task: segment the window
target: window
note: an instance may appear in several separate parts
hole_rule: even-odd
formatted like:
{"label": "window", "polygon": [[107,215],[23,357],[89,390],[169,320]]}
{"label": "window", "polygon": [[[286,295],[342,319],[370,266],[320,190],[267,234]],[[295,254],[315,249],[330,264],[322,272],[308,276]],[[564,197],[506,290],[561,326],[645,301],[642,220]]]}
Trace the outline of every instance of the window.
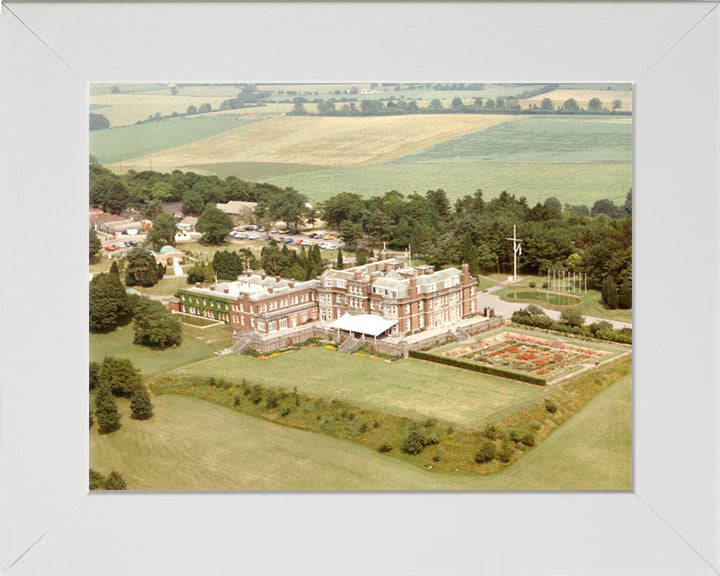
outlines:
{"label": "window", "polygon": [[410,304],[406,304],[405,307],[405,312],[406,314],[410,314],[411,308]]}

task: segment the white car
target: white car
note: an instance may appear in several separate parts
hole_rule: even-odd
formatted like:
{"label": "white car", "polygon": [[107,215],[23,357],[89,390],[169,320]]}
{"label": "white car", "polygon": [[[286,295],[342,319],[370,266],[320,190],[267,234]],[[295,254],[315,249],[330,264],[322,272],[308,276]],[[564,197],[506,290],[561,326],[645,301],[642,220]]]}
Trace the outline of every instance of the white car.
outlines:
{"label": "white car", "polygon": [[256,233],[252,233],[244,235],[246,238],[255,240],[260,238],[260,235]]}

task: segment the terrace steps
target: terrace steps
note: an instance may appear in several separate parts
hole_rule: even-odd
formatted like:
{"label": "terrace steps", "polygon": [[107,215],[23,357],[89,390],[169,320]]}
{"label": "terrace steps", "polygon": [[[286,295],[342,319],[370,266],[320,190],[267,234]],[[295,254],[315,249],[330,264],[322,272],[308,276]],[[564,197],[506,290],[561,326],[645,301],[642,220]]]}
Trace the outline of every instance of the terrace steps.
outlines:
{"label": "terrace steps", "polygon": [[251,342],[251,338],[247,337],[248,336],[243,336],[238,339],[229,349],[233,353],[238,354],[242,354],[243,351],[248,347]]}
{"label": "terrace steps", "polygon": [[361,340],[352,336],[344,341],[338,348],[338,351],[342,352],[351,353],[358,349],[362,344]]}

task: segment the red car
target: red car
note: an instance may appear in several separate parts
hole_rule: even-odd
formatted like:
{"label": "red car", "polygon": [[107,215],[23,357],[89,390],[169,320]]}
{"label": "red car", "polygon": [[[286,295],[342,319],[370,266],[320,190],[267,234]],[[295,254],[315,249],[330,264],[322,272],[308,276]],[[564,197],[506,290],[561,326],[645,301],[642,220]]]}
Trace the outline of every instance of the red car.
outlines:
{"label": "red car", "polygon": [[112,245],[108,245],[104,247],[105,249],[106,250],[111,252],[116,250]]}
{"label": "red car", "polygon": [[299,239],[294,243],[297,245],[302,245],[304,241],[305,240]]}

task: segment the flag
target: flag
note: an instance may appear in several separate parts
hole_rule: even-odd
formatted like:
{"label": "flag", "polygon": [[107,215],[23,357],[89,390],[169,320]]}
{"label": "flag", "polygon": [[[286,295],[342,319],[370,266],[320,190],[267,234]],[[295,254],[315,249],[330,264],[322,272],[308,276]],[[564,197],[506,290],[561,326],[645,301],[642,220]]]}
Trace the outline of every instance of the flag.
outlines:
{"label": "flag", "polygon": [[518,256],[521,256],[522,254],[522,249],[521,244],[518,244],[517,252]]}

